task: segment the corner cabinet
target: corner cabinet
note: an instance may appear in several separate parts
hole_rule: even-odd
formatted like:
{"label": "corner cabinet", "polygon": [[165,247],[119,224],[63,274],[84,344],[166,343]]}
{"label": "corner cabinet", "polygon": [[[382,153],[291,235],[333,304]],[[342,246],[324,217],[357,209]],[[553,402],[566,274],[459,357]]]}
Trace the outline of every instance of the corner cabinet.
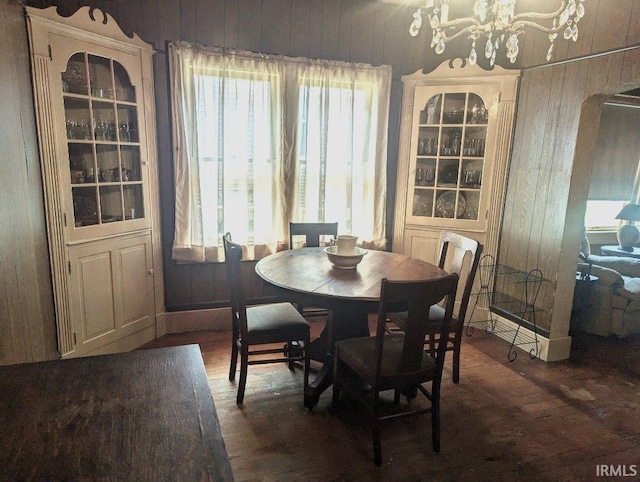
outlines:
{"label": "corner cabinet", "polygon": [[61,356],[66,357],[130,350],[156,337],[159,318],[164,312],[155,134],[155,117],[151,47],[136,36],[127,37],[111,17],[95,8],[82,7],[71,17],[59,17],[55,7],[40,9],[26,7],[29,31],[34,91],[45,200],[59,349]]}
{"label": "corner cabinet", "polygon": [[449,61],[428,74],[418,72],[403,77],[403,96],[393,239],[393,251],[437,263],[439,256],[439,233],[445,228],[473,238],[485,245],[485,252],[493,253],[496,248],[513,122],[517,84],[519,72],[496,68],[487,72],[476,66],[453,67]]}

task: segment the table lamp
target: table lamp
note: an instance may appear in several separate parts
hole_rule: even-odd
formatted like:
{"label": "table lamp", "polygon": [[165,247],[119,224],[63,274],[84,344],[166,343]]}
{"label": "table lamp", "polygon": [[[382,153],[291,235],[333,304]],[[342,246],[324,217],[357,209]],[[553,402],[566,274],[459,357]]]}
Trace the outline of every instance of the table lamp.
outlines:
{"label": "table lamp", "polygon": [[626,220],[627,223],[620,227],[617,234],[619,245],[621,249],[629,252],[633,251],[633,247],[640,235],[639,231],[633,223],[636,221],[640,220],[640,205],[636,204],[626,204],[616,217],[616,219]]}

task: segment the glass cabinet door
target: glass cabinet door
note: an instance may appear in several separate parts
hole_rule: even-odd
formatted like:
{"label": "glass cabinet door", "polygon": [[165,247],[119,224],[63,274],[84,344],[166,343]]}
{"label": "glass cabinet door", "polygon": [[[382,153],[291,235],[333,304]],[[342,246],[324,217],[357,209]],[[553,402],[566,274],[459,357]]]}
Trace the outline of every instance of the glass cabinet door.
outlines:
{"label": "glass cabinet door", "polygon": [[412,165],[409,194],[413,193],[412,200],[408,207],[411,216],[415,219],[438,218],[478,221],[483,174],[485,170],[485,148],[487,139],[488,107],[481,96],[472,92],[441,92],[429,97],[427,101],[417,106],[417,122],[411,149]]}
{"label": "glass cabinet door", "polygon": [[144,188],[141,167],[141,148],[138,126],[139,119],[136,92],[124,67],[115,60],[79,51],[70,57],[65,71],[61,74],[68,153],[68,158],[74,229],[81,229],[92,226],[115,225],[119,223],[126,229],[126,223],[145,218]]}

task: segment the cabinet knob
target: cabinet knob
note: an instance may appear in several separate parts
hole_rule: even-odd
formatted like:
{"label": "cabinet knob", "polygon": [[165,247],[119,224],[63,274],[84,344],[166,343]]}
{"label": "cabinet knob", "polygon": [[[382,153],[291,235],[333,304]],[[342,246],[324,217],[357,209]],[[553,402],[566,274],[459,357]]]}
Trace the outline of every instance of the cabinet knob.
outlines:
{"label": "cabinet knob", "polygon": [[148,161],[143,161],[143,165],[147,166],[148,165]]}
{"label": "cabinet knob", "polygon": [[150,269],[149,270],[149,274],[154,274],[154,269],[152,268]]}

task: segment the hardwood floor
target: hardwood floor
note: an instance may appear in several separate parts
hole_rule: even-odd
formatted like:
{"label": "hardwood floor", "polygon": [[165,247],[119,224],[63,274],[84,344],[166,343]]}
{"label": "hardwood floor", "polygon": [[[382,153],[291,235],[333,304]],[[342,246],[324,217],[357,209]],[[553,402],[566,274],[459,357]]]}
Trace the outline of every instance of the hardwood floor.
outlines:
{"label": "hardwood floor", "polygon": [[[239,481],[306,480],[526,480],[547,481],[570,480],[604,480],[596,472],[598,465],[614,466],[612,470],[640,471],[640,338],[629,340],[604,339],[583,335],[575,337],[571,360],[553,363],[531,360],[523,350],[512,364],[506,359],[508,343],[476,330],[474,336],[463,340],[460,384],[451,383],[451,356],[446,361],[442,393],[442,446],[439,454],[432,451],[429,415],[392,421],[382,427],[383,467],[374,467],[371,439],[366,416],[360,405],[346,403],[338,414],[329,413],[331,389],[324,393],[312,412],[304,408],[302,402],[302,371],[290,372],[285,365],[250,365],[244,404],[236,406],[236,384],[228,380],[230,334],[223,332],[202,332],[168,335],[147,345],[151,347],[196,343],[200,346],[235,479]],[[321,322],[313,322],[313,333],[321,330]]]}

